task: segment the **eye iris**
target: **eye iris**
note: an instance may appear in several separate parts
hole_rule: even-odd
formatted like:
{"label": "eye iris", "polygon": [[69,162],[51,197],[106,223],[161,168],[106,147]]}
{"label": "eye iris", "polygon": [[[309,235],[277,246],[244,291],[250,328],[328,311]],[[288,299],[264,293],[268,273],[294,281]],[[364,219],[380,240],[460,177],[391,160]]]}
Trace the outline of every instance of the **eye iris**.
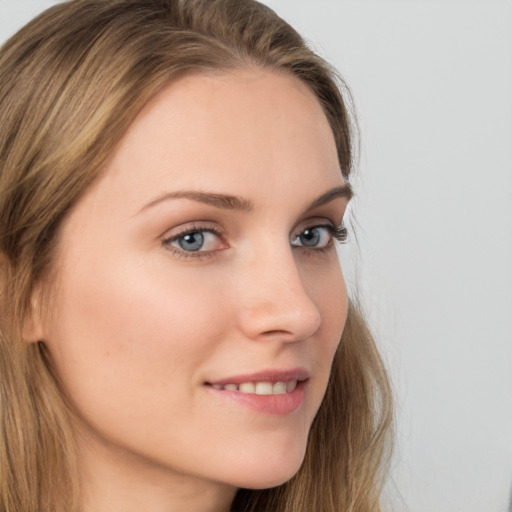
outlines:
{"label": "eye iris", "polygon": [[204,243],[204,234],[197,232],[189,233],[179,238],[178,243],[181,248],[186,251],[193,251],[191,252],[197,251],[201,249]]}
{"label": "eye iris", "polygon": [[316,246],[319,244],[321,236],[319,231],[316,227],[312,229],[308,229],[303,232],[300,236],[301,243],[305,246]]}

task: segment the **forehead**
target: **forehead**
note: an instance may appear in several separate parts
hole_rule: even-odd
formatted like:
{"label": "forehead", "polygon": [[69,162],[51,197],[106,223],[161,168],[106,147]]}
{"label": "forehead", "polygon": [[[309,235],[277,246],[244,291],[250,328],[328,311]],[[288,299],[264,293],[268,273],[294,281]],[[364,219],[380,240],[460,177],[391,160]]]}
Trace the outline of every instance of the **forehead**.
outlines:
{"label": "forehead", "polygon": [[[339,171],[333,134],[319,103],[308,87],[293,76],[256,69],[212,75],[198,74],[187,76],[171,84],[157,95],[140,114],[126,134],[117,157],[131,162],[143,158],[146,166],[152,166],[153,158],[164,156],[162,150],[175,157],[186,157],[191,164],[196,164],[206,172],[212,159],[227,160],[238,166],[258,159],[263,167],[272,160],[273,165],[279,165],[279,160],[292,157],[286,151],[292,140],[303,145],[301,160],[305,157],[318,163],[321,154],[325,164]],[[141,144],[148,149],[143,156],[137,152]]]}

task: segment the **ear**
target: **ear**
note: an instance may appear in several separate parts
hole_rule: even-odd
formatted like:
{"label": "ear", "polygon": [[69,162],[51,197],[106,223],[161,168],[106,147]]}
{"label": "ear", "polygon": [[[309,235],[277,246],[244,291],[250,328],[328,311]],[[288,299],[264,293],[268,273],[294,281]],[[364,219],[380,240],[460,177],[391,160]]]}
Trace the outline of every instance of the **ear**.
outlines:
{"label": "ear", "polygon": [[22,330],[22,335],[24,340],[29,343],[36,343],[44,339],[44,331],[42,319],[40,292],[40,288],[38,285],[31,295],[30,308],[23,323]]}

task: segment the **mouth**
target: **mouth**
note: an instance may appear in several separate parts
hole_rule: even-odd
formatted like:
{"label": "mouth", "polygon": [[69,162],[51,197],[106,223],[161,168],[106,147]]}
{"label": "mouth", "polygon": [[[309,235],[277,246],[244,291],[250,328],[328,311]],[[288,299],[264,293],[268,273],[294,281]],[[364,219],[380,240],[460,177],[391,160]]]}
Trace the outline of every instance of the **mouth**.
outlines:
{"label": "mouth", "polygon": [[273,415],[287,415],[300,407],[304,399],[306,387],[310,377],[305,369],[300,368],[288,371],[276,371],[272,370],[260,372],[249,375],[242,375],[230,377],[222,380],[205,382],[205,386],[210,389],[212,393],[235,404],[245,407],[257,412]]}

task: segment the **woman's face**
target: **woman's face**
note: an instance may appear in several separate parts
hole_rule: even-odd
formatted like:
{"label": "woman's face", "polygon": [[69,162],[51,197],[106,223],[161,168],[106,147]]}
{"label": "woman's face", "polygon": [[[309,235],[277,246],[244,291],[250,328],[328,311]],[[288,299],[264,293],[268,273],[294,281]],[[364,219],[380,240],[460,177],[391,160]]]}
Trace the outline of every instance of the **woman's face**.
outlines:
{"label": "woman's face", "polygon": [[318,102],[302,83],[290,76],[252,69],[217,75],[199,74],[183,78],[163,90],[137,118],[122,141],[101,178],[82,197],[63,224],[56,264],[57,274],[51,318],[40,323],[38,335],[47,345],[64,389],[77,412],[76,428],[83,434],[91,472],[106,463],[136,469],[141,478],[145,470],[190,481],[208,481],[235,487],[265,488],[288,480],[301,465],[311,423],[320,405],[347,314],[347,297],[332,233],[341,222],[347,202],[347,190],[339,168],[332,132]]}

